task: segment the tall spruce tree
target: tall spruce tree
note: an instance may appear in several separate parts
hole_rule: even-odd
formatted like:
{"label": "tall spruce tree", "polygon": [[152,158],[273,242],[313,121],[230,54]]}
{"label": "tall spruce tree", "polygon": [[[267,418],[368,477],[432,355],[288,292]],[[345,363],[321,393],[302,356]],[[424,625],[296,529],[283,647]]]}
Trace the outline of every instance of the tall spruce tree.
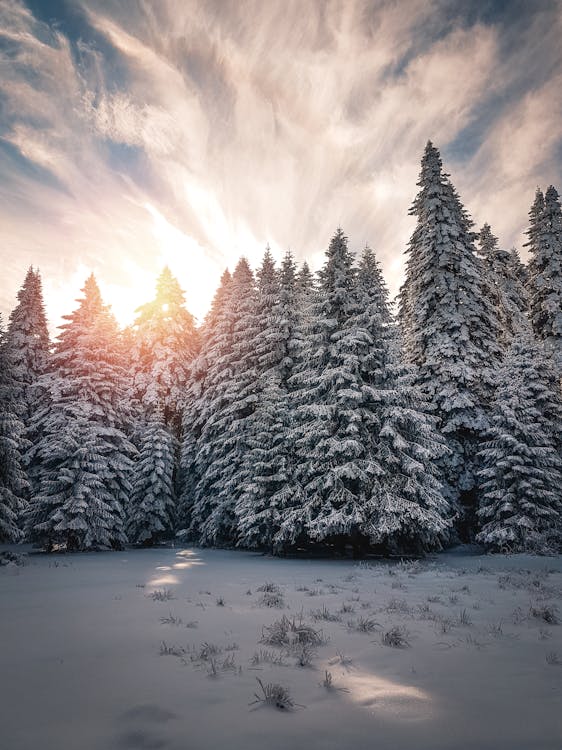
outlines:
{"label": "tall spruce tree", "polygon": [[180,465],[180,489],[177,512],[179,529],[182,536],[193,538],[197,537],[200,503],[194,511],[198,485],[205,470],[206,462],[198,452],[198,448],[204,445],[201,436],[209,414],[208,404],[220,388],[224,378],[229,376],[225,368],[221,367],[231,348],[230,289],[232,278],[230,272],[225,269],[200,333],[201,348],[190,366],[182,424],[182,435]]}
{"label": "tall spruce tree", "polygon": [[394,552],[421,551],[440,548],[450,535],[451,510],[444,496],[436,461],[448,452],[437,429],[435,417],[429,415],[429,403],[420,386],[415,384],[415,368],[406,365],[403,360],[398,331],[391,314],[387,289],[380,266],[372,250],[367,246],[361,256],[357,278],[357,296],[359,304],[356,327],[366,329],[371,343],[361,362],[361,373],[364,383],[364,403],[371,411],[371,450],[377,473],[369,495],[364,529],[370,543]]}
{"label": "tall spruce tree", "polygon": [[521,279],[521,271],[519,258],[515,249],[508,251],[499,248],[498,238],[492,234],[490,225],[485,223],[479,233],[478,251],[484,262],[484,268],[488,275],[492,300],[498,311],[498,316],[502,331],[502,343],[508,347],[514,335],[525,327],[526,313],[528,306],[528,300],[526,290]]}
{"label": "tall spruce tree", "polygon": [[122,362],[117,325],[108,308],[104,305],[93,274],[87,279],[78,308],[66,317],[52,359],[50,371],[43,377],[43,386],[49,390],[49,403],[34,416],[34,428],[42,437],[29,451],[28,458],[36,470],[39,487],[32,499],[26,524],[31,538],[50,550],[56,545],[63,545],[70,550],[122,547],[126,540],[124,529],[124,509],[130,494],[130,476],[135,449],[127,439],[123,430],[130,427],[131,419],[126,394],[126,374]]}
{"label": "tall spruce tree", "polygon": [[38,378],[46,371],[49,358],[50,344],[43,299],[41,279],[39,271],[29,267],[22,287],[18,293],[18,303],[10,315],[7,336],[13,364],[12,374],[21,389],[24,422],[27,423],[39,396],[37,385]]}
{"label": "tall spruce tree", "polygon": [[364,384],[360,373],[361,362],[370,345],[368,334],[353,323],[358,307],[355,293],[356,273],[346,237],[339,228],[330,243],[325,264],[319,275],[320,290],[309,319],[297,370],[290,380],[295,408],[295,425],[292,431],[297,457],[293,489],[281,514],[282,524],[274,539],[283,546],[306,541],[342,544],[349,540],[356,544],[365,533],[366,503],[378,469],[370,453],[372,420],[370,411],[364,407]]}
{"label": "tall spruce tree", "polygon": [[196,445],[195,469],[198,480],[191,509],[191,530],[202,544],[229,543],[234,540],[236,524],[235,511],[238,489],[233,477],[237,477],[246,448],[246,421],[253,412],[257,401],[256,384],[256,355],[250,343],[253,339],[251,328],[254,320],[255,280],[247,260],[243,257],[238,263],[227,288],[219,322],[207,338],[203,337],[203,352],[207,363],[201,407],[202,430]]}
{"label": "tall spruce tree", "polygon": [[253,349],[257,355],[256,370],[257,402],[254,410],[245,423],[246,448],[237,480],[239,494],[236,507],[238,543],[243,546],[273,548],[275,535],[280,525],[278,510],[283,503],[280,495],[286,493],[291,483],[290,468],[293,463],[292,447],[290,439],[290,413],[288,401],[287,384],[292,372],[294,363],[295,332],[298,313],[298,298],[295,263],[291,254],[287,253],[278,273],[268,248],[257,274],[257,287],[255,321],[251,328],[254,334]]}
{"label": "tall spruce tree", "polygon": [[529,263],[530,317],[536,335],[551,348],[558,368],[562,371],[562,211],[558,193],[554,187],[550,186],[543,197],[539,190],[530,212],[530,226],[528,232],[529,240],[527,244],[531,256]]}
{"label": "tall spruce tree", "polygon": [[20,418],[21,409],[21,392],[20,385],[14,374],[18,357],[13,356],[9,341],[4,333],[0,318],[0,542],[20,542],[23,536],[21,521],[22,515],[26,509],[29,486],[23,464],[23,454],[26,448],[26,441],[24,435],[24,426]]}
{"label": "tall spruce tree", "polygon": [[493,550],[540,552],[559,551],[562,540],[562,403],[551,361],[545,354],[542,345],[528,331],[519,333],[514,339],[498,372],[498,385],[492,411],[492,423],[480,452],[482,467],[479,473],[482,494],[478,514],[482,527],[476,539]]}
{"label": "tall spruce tree", "polygon": [[139,453],[134,465],[134,475],[130,500],[127,507],[127,534],[130,542],[149,546],[158,542],[171,534],[175,520],[175,504],[174,481],[176,446],[176,440],[164,423],[163,412],[155,407],[147,417],[140,432]]}
{"label": "tall spruce tree", "polygon": [[179,439],[181,428],[181,422],[190,366],[198,347],[198,338],[194,318],[185,306],[185,295],[169,268],[165,267],[157,280],[155,299],[140,307],[133,327],[134,339],[132,356],[133,388],[134,395],[146,409],[162,405],[165,422]]}
{"label": "tall spruce tree", "polygon": [[[487,412],[493,389],[491,373],[501,354],[501,330],[481,261],[476,255],[471,222],[442,166],[438,150],[429,142],[426,146],[418,185],[420,190],[410,211],[417,217],[417,225],[409,243],[405,281],[400,292],[399,315],[407,360],[418,368],[417,380],[429,397],[439,419],[440,429],[446,437],[450,451],[442,463],[450,497],[474,508],[475,498],[474,458],[481,435],[488,425]],[[465,516],[465,524],[470,518],[470,510]]]}

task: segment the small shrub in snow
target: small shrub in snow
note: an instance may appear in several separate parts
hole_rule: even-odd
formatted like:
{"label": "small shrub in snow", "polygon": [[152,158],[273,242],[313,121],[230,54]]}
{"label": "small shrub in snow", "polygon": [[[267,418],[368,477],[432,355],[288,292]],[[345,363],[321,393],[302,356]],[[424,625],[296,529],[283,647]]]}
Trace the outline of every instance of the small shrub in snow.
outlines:
{"label": "small shrub in snow", "polygon": [[315,621],[320,621],[320,620],[332,622],[337,622],[341,621],[341,617],[339,614],[330,612],[324,604],[321,609],[311,610],[310,614],[311,618]]}
{"label": "small shrub in snow", "polygon": [[558,606],[550,604],[544,604],[546,605],[531,606],[530,613],[534,618],[540,619],[551,625],[559,624],[558,613]]}
{"label": "small shrub in snow", "polygon": [[351,603],[344,603],[343,602],[339,611],[342,614],[347,614],[354,613],[355,609]]}
{"label": "small shrub in snow", "polygon": [[451,594],[448,599],[450,604],[454,605],[458,604],[459,600],[459,597],[455,594]]}
{"label": "small shrub in snow", "polygon": [[265,582],[263,585],[257,588],[257,591],[265,593],[276,594],[282,594],[280,587],[276,584],[272,582]]}
{"label": "small shrub in snow", "polygon": [[371,633],[375,630],[381,627],[380,624],[371,617],[367,617],[359,616],[357,620],[353,621],[349,621],[348,626],[351,629],[364,633]]}
{"label": "small shrub in snow", "polygon": [[311,665],[312,661],[316,654],[316,653],[310,644],[306,643],[297,644],[292,648],[296,665],[302,667],[307,667]]}
{"label": "small shrub in snow", "polygon": [[186,652],[184,648],[173,645],[169,645],[163,640],[160,647],[160,655],[170,655],[178,657],[182,657]]}
{"label": "small shrub in snow", "polygon": [[512,614],[512,619],[514,624],[518,625],[525,621],[528,618],[520,607],[516,607]]}
{"label": "small shrub in snow", "polygon": [[393,598],[386,604],[385,610],[390,613],[411,614],[412,609],[408,603],[405,599],[399,599]]}
{"label": "small shrub in snow", "polygon": [[343,692],[349,692],[348,688],[341,687],[337,687],[334,685],[332,673],[325,669],[325,675],[321,685],[329,691],[336,690]]}
{"label": "small shrub in snow", "polygon": [[497,623],[491,623],[488,627],[489,633],[495,637],[501,637],[503,634],[503,624],[501,620]]}
{"label": "small shrub in snow", "polygon": [[222,671],[236,671],[237,668],[235,662],[233,653],[226,655],[220,666]]}
{"label": "small shrub in snow", "polygon": [[285,604],[282,592],[264,592],[260,599],[258,603],[261,606],[273,608],[284,608]]}
{"label": "small shrub in snow", "polygon": [[442,617],[438,619],[438,629],[441,634],[448,634],[453,628],[455,626],[455,622],[450,618],[446,617]]}
{"label": "small shrub in snow", "polygon": [[284,655],[273,651],[269,649],[261,649],[254,653],[251,659],[251,663],[256,666],[262,663],[268,663],[279,666],[285,666]]}
{"label": "small shrub in snow", "polygon": [[176,598],[173,594],[170,589],[157,589],[152,592],[148,596],[154,601],[163,602],[173,600]]}
{"label": "small shrub in snow", "polygon": [[269,645],[281,647],[289,647],[306,644],[313,646],[323,645],[326,641],[321,630],[316,630],[311,626],[303,622],[302,617],[290,619],[284,615],[280,620],[273,621],[272,625],[263,627],[261,642]]}
{"label": "small shrub in snow", "polygon": [[195,660],[204,661],[209,661],[213,658],[220,654],[223,650],[218,645],[206,642],[203,642],[200,646],[198,651],[195,654]]}
{"label": "small shrub in snow", "polygon": [[470,626],[472,625],[472,621],[469,614],[466,609],[463,609],[459,614],[458,621],[460,625],[466,626]]}
{"label": "small shrub in snow", "polygon": [[224,607],[225,605],[225,601],[223,597],[218,597],[216,600],[216,605]]}
{"label": "small shrub in snow", "polygon": [[552,666],[562,666],[562,657],[556,652],[552,651],[547,653],[545,658],[547,663]]}
{"label": "small shrub in snow", "polygon": [[396,625],[382,635],[382,644],[389,647],[396,648],[406,648],[410,646],[410,644],[407,638],[408,633],[405,629],[397,626]]}
{"label": "small shrub in snow", "polygon": [[265,685],[259,678],[256,678],[260,688],[261,693],[255,693],[255,700],[250,703],[250,705],[261,704],[269,705],[280,710],[290,710],[294,708],[295,704],[290,694],[289,689],[278,684],[274,683],[269,683]]}
{"label": "small shrub in snow", "polygon": [[171,625],[178,626],[182,624],[182,619],[179,617],[174,616],[171,611],[167,617],[161,617],[159,621],[163,624],[169,624]]}

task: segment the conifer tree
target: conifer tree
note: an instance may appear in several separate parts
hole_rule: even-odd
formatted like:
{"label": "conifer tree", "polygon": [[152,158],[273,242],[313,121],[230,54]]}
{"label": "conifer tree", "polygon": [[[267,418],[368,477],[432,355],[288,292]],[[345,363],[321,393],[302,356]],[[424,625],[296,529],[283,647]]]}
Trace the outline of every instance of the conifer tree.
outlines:
{"label": "conifer tree", "polygon": [[361,372],[364,383],[364,401],[372,415],[372,456],[378,470],[367,502],[365,533],[371,543],[396,552],[438,549],[449,535],[451,511],[444,497],[435,461],[447,453],[443,441],[436,429],[435,418],[428,415],[429,405],[420,387],[415,385],[415,370],[403,363],[398,331],[393,321],[388,299],[388,292],[380,266],[372,250],[367,246],[360,259],[357,282],[359,309],[356,325],[367,330],[371,344],[361,363]]}
{"label": "conifer tree", "polygon": [[429,397],[439,419],[440,429],[447,439],[450,451],[442,463],[450,497],[473,507],[475,487],[473,460],[481,434],[488,424],[486,411],[493,389],[491,373],[501,354],[500,327],[490,295],[481,260],[476,256],[471,222],[442,166],[438,150],[429,141],[424,153],[419,183],[420,190],[410,212],[417,217],[417,224],[409,244],[405,281],[400,293],[399,315],[407,360],[418,368],[417,380]]}
{"label": "conifer tree", "polygon": [[290,473],[294,460],[290,435],[290,416],[287,387],[294,366],[295,334],[297,323],[299,294],[297,290],[296,268],[292,255],[287,252],[278,273],[268,248],[257,274],[257,289],[253,348],[257,356],[257,399],[255,409],[245,422],[246,448],[239,474],[233,478],[238,484],[239,495],[236,507],[238,543],[243,546],[272,548],[280,522],[278,507],[282,507],[284,495],[289,491],[292,479]]}
{"label": "conifer tree", "polygon": [[39,394],[37,387],[38,378],[46,371],[49,358],[50,343],[43,300],[40,272],[29,267],[22,287],[18,293],[18,303],[10,315],[7,336],[13,364],[12,374],[16,382],[20,384],[22,400],[24,422],[28,422],[31,412],[34,408]]}
{"label": "conifer tree", "polygon": [[174,481],[176,442],[174,437],[165,424],[161,410],[155,408],[147,417],[140,434],[139,453],[135,462],[130,501],[128,505],[127,534],[130,542],[148,546],[160,541],[172,532],[175,519],[175,504]]}
{"label": "conifer tree", "polygon": [[478,514],[482,526],[476,539],[491,549],[516,552],[538,552],[559,551],[562,534],[562,403],[550,359],[544,354],[543,345],[535,340],[529,330],[516,335],[498,372],[498,387],[493,405],[492,422],[479,456],[483,467],[479,473],[482,494]]}
{"label": "conifer tree", "polygon": [[516,250],[508,251],[499,248],[497,237],[493,235],[490,225],[485,223],[479,233],[479,255],[482,257],[490,286],[491,297],[498,312],[498,316],[502,331],[502,342],[505,347],[509,345],[514,334],[525,327],[526,313],[528,302],[526,290],[521,281],[521,272],[520,263]]}
{"label": "conifer tree", "polygon": [[221,366],[230,351],[231,342],[230,289],[232,278],[229,271],[225,269],[200,333],[200,349],[190,366],[182,425],[182,436],[180,466],[180,495],[178,501],[178,520],[180,532],[183,536],[196,537],[198,526],[198,510],[193,513],[198,484],[205,470],[206,460],[204,453],[198,456],[198,447],[205,447],[201,436],[209,415],[209,405],[216,394],[223,386],[224,378],[228,377],[228,371]]}
{"label": "conifer tree", "polygon": [[19,417],[21,410],[21,394],[18,381],[13,375],[17,358],[13,358],[9,342],[6,338],[0,321],[0,543],[22,541],[21,517],[27,506],[28,483],[23,464],[23,453],[26,447],[24,435],[24,426]]}
{"label": "conifer tree", "polygon": [[165,423],[170,426],[176,436],[180,436],[181,420],[191,361],[196,354],[198,343],[194,318],[185,306],[185,295],[169,268],[165,267],[157,281],[155,299],[140,307],[133,329],[135,333],[132,359],[133,379],[133,393],[146,410],[163,404]]}
{"label": "conifer tree", "polygon": [[132,422],[126,395],[126,376],[121,357],[117,325],[108,308],[104,305],[93,274],[87,279],[78,308],[66,317],[51,362],[51,369],[42,380],[49,393],[48,404],[34,415],[33,426],[41,437],[28,451],[28,460],[35,470],[39,488],[33,496],[27,519],[27,528],[32,539],[50,549],[60,543],[70,550],[96,548],[121,547],[126,540],[124,529],[124,509],[130,494],[130,474],[135,450],[123,432]]}
{"label": "conifer tree", "polygon": [[301,541],[344,543],[348,538],[356,543],[364,532],[366,500],[378,469],[370,456],[371,414],[363,405],[364,390],[360,370],[360,363],[370,344],[367,332],[349,323],[357,312],[357,300],[354,294],[356,272],[345,234],[339,228],[330,243],[325,264],[320,273],[320,290],[312,312],[297,370],[289,382],[294,389],[295,425],[292,434],[297,455],[293,490],[288,498],[288,506],[282,509],[282,524],[274,539],[279,545],[289,545]]}
{"label": "conifer tree", "polygon": [[201,409],[202,429],[196,447],[195,466],[198,482],[194,492],[191,514],[191,530],[203,544],[225,543],[234,540],[236,523],[234,511],[238,490],[233,481],[239,470],[245,449],[245,422],[256,407],[256,355],[251,346],[255,298],[255,279],[247,261],[243,257],[237,265],[224,297],[220,320],[208,339],[203,338],[203,350],[207,363]]}
{"label": "conifer tree", "polygon": [[562,211],[558,194],[554,187],[550,185],[543,198],[539,190],[530,213],[530,227],[528,231],[529,242],[527,243],[531,256],[529,264],[530,316],[535,333],[552,351],[558,367],[562,369]]}

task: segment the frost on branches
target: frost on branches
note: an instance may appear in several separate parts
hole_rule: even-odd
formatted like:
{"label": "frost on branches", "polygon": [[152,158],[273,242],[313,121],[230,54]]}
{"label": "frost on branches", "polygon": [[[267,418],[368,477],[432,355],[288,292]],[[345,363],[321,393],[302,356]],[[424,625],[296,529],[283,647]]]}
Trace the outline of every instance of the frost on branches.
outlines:
{"label": "frost on branches", "polygon": [[541,344],[535,341],[529,331],[516,336],[498,373],[498,387],[493,405],[492,422],[479,456],[483,465],[479,473],[481,496],[478,514],[481,525],[477,540],[493,550],[541,553],[559,551],[562,538],[562,404],[551,362],[544,352]]}
{"label": "frost on branches", "polygon": [[24,437],[24,426],[20,418],[22,409],[20,384],[14,376],[16,366],[9,342],[4,333],[0,319],[0,543],[22,541],[21,517],[27,507],[28,483],[23,463],[23,456],[27,443]]}
{"label": "frost on branches", "polygon": [[407,360],[418,368],[417,380],[428,396],[438,418],[440,430],[446,438],[450,451],[442,463],[449,494],[452,500],[462,499],[472,503],[475,485],[473,461],[479,438],[488,425],[486,406],[492,395],[492,369],[498,361],[501,351],[501,330],[481,260],[476,256],[471,222],[442,166],[438,150],[428,142],[423,158],[419,183],[420,190],[410,212],[417,217],[417,225],[409,243],[405,281],[400,294],[400,318]]}
{"label": "frost on branches", "polygon": [[529,238],[527,245],[530,253],[529,270],[530,318],[536,335],[552,350],[559,372],[562,371],[562,212],[558,192],[551,185],[544,196],[539,189],[529,215],[530,225],[527,233]]}
{"label": "frost on branches", "polygon": [[130,542],[147,546],[154,544],[171,535],[175,522],[175,502],[174,483],[176,440],[165,425],[162,412],[156,408],[148,417],[141,431],[139,443],[139,454],[135,462],[131,495],[128,505],[127,522],[127,534]]}
{"label": "frost on branches", "polygon": [[49,405],[37,412],[35,430],[42,437],[29,449],[28,460],[35,469],[39,487],[32,498],[27,519],[27,528],[30,537],[49,550],[60,544],[70,551],[97,548],[121,548],[126,541],[124,529],[124,509],[130,494],[130,476],[135,449],[123,432],[131,422],[126,397],[126,378],[118,343],[119,335],[115,320],[103,302],[95,279],[90,275],[83,290],[84,296],[75,312],[67,316],[55,348],[50,371],[43,377],[43,386],[49,390]]}

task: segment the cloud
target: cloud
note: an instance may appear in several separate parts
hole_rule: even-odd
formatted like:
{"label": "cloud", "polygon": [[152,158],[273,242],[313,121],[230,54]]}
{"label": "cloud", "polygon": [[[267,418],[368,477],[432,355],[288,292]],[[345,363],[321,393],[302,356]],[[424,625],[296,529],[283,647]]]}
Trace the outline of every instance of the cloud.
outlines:
{"label": "cloud", "polygon": [[268,241],[279,258],[288,247],[318,268],[332,232],[341,223],[356,250],[368,242],[379,252],[392,292],[398,289],[403,268],[403,252],[413,225],[407,211],[415,193],[420,154],[428,137],[441,146],[448,170],[478,224],[491,221],[504,244],[520,243],[535,185],[559,179],[562,132],[559,40],[561,27],[559,2],[539,2],[507,16],[498,3],[494,13],[478,12],[485,4],[447,0],[393,2],[290,0],[120,2],[88,0],[54,22],[14,0],[0,5],[1,102],[0,119],[0,220],[5,267],[0,308],[8,312],[29,263],[39,264],[48,283],[49,311],[54,322],[71,307],[80,282],[76,275],[93,268],[121,320],[131,319],[134,308],[150,296],[153,277],[166,262],[179,277],[193,312],[202,317],[222,270],[244,253],[256,265]]}

